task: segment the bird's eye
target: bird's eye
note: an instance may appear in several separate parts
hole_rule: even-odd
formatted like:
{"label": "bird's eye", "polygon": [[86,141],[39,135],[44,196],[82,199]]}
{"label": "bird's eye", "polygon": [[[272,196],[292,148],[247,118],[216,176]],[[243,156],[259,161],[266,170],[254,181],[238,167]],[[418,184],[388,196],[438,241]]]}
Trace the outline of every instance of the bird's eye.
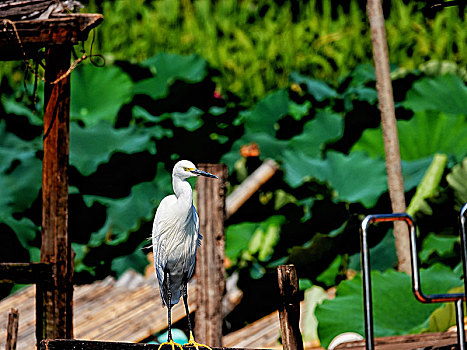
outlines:
{"label": "bird's eye", "polygon": [[189,168],[185,167],[184,168],[183,167],[184,171],[189,171]]}

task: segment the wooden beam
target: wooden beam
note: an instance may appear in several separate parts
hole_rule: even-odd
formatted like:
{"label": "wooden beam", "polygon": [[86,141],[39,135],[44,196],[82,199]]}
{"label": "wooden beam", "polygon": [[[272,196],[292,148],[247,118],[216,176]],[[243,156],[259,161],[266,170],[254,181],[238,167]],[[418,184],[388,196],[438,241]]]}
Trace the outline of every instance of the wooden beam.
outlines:
{"label": "wooden beam", "polygon": [[25,20],[12,22],[4,19],[0,19],[0,60],[21,60],[26,58],[34,57],[39,49],[45,46],[68,43],[74,45],[86,40],[91,29],[97,27],[103,20],[103,16],[99,14],[68,14],[42,20]]}
{"label": "wooden beam", "polygon": [[7,335],[5,347],[5,350],[16,350],[17,343],[18,329],[19,314],[17,309],[12,308],[10,313],[9,313],[7,329]]}
{"label": "wooden beam", "polygon": [[[56,84],[45,83],[44,129],[43,151],[42,208],[42,231],[41,262],[53,264],[53,280],[49,283],[42,283],[37,285],[37,312],[36,335],[37,339],[54,338],[68,339],[73,337],[72,321],[73,291],[72,279],[73,273],[71,242],[68,237],[68,180],[69,140],[70,79],[68,75]],[[45,72],[47,81],[54,81],[68,70],[70,64],[71,50],[71,45],[58,45],[48,48],[46,55],[46,67]]]}
{"label": "wooden beam", "polygon": [[225,293],[226,285],[224,262],[224,230],[226,181],[227,175],[227,167],[222,164],[199,164],[200,169],[207,171],[218,176],[219,180],[201,177],[197,180],[197,205],[200,218],[200,231],[203,235],[202,244],[198,251],[196,270],[197,294],[197,310],[195,316],[195,339],[199,342],[213,346],[222,346],[222,324],[223,320],[222,309],[222,300]]}
{"label": "wooden beam", "polygon": [[42,263],[0,263],[0,283],[32,284],[36,284],[44,281],[51,280],[52,276],[52,267],[50,264]]}
{"label": "wooden beam", "polygon": [[[133,343],[111,342],[92,341],[82,340],[51,340],[47,339],[40,342],[39,350],[159,350],[159,344]],[[247,349],[230,348],[216,347],[211,347],[212,350],[249,350]],[[184,350],[194,350],[197,348],[190,346],[184,346]],[[160,348],[163,350],[168,350],[173,348],[169,345],[167,345]]]}
{"label": "wooden beam", "polygon": [[297,273],[294,265],[281,265],[277,268],[280,297],[281,302],[279,308],[279,313],[282,341],[284,350],[303,350],[303,341],[299,326],[300,316],[300,311],[299,288]]}

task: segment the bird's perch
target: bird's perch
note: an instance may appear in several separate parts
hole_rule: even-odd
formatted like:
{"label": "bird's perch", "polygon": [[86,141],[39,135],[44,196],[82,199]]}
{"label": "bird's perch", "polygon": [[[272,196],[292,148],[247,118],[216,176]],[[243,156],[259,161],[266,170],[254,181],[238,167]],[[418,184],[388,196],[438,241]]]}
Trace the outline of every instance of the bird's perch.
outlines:
{"label": "bird's perch", "polygon": [[299,326],[300,314],[299,285],[296,270],[294,265],[281,265],[277,268],[280,297],[279,315],[282,339],[284,350],[303,350],[303,342]]}
{"label": "bird's perch", "polygon": [[[47,339],[40,342],[39,350],[159,350],[159,344],[133,343],[109,342],[78,340],[51,340]],[[212,350],[248,350],[246,349],[229,348],[217,347],[211,347]],[[195,347],[189,346],[184,346],[184,350],[195,350]],[[172,349],[170,345],[162,347],[162,350]]]}
{"label": "bird's perch", "polygon": [[200,232],[203,236],[202,244],[198,251],[196,269],[197,291],[197,310],[195,316],[195,337],[201,342],[210,346],[222,346],[222,302],[226,287],[226,281],[224,264],[224,233],[226,180],[227,176],[227,167],[222,164],[200,164],[199,168],[218,176],[219,180],[200,177],[197,182],[197,189],[198,197],[197,204],[200,220]]}

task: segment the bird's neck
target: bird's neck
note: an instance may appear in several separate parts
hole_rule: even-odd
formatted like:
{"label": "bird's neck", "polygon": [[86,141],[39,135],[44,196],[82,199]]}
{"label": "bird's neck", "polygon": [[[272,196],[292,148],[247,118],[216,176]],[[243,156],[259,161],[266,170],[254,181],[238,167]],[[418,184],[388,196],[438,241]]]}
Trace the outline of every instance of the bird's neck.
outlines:
{"label": "bird's neck", "polygon": [[186,206],[187,209],[191,208],[193,201],[193,196],[191,186],[188,182],[189,181],[178,179],[180,178],[175,177],[173,180],[173,187],[176,198],[177,196],[177,201],[179,202],[181,206]]}

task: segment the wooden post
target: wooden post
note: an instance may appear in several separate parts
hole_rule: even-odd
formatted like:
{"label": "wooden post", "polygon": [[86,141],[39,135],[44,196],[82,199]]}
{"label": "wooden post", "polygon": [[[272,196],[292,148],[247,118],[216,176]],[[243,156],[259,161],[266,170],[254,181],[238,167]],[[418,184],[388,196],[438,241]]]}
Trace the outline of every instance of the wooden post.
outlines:
{"label": "wooden post", "polygon": [[[388,179],[388,185],[392,208],[393,213],[402,213],[406,211],[406,207],[400,155],[398,135],[390,73],[386,35],[381,0],[368,0],[367,5],[367,11],[370,23],[377,87],[379,106],[381,113],[381,119],[386,159],[386,167]],[[394,222],[394,232],[396,248],[398,259],[399,270],[411,274],[410,249],[410,243],[407,225],[403,222]]]}
{"label": "wooden post", "polygon": [[7,334],[5,349],[6,350],[16,350],[17,342],[18,327],[19,319],[19,314],[17,309],[12,308],[10,313],[8,317]]}
{"label": "wooden post", "polygon": [[219,180],[209,178],[199,177],[197,181],[197,206],[200,219],[200,233],[204,236],[197,254],[196,274],[197,288],[197,309],[195,315],[195,337],[197,341],[213,347],[222,347],[222,300],[225,293],[224,244],[225,193],[225,183],[227,176],[227,167],[222,164],[200,164],[199,168],[218,176]]}
{"label": "wooden post", "polygon": [[[72,278],[73,272],[71,242],[68,237],[68,179],[67,175],[69,155],[69,120],[70,98],[70,78],[68,76],[55,84],[45,83],[45,91],[43,157],[42,197],[43,201],[42,218],[42,231],[41,262],[53,264],[52,281],[38,284],[36,306],[37,318],[36,335],[38,342],[42,339],[73,338],[72,319],[73,291]],[[70,66],[71,44],[49,46],[46,53],[46,60],[45,77],[48,82],[54,81],[65,73]]]}
{"label": "wooden post", "polygon": [[297,273],[294,265],[281,265],[277,267],[280,298],[279,314],[282,340],[284,350],[303,350],[303,341],[299,326],[300,316],[300,311],[299,288]]}

